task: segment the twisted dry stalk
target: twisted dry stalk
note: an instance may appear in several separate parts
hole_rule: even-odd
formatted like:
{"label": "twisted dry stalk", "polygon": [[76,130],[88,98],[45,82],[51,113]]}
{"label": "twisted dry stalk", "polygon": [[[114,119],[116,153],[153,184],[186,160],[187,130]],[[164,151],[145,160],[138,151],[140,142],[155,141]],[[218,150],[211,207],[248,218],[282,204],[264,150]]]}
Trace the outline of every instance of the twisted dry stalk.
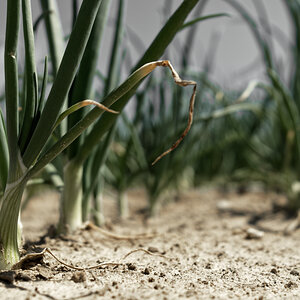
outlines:
{"label": "twisted dry stalk", "polygon": [[129,241],[141,239],[149,239],[158,236],[158,234],[150,233],[144,233],[133,235],[119,235],[108,231],[103,229],[100,227],[90,222],[87,222],[84,226],[83,228],[88,230],[91,229],[101,233],[102,234],[107,237],[110,238],[117,240],[127,240]]}
{"label": "twisted dry stalk", "polygon": [[151,164],[154,165],[165,156],[177,148],[182,141],[188,133],[191,127],[193,120],[194,105],[197,87],[197,83],[194,81],[181,79],[180,77],[172,65],[169,60],[163,60],[161,61],[156,61],[145,64],[133,73],[119,88],[112,92],[111,98],[114,98],[114,100],[106,106],[102,104],[92,100],[88,99],[77,103],[72,106],[60,115],[55,125],[55,127],[66,117],[72,113],[85,106],[94,105],[103,110],[114,114],[118,114],[118,112],[107,108],[123,96],[127,92],[131,89],[129,87],[134,86],[141,80],[153,71],[157,67],[166,67],[170,69],[174,80],[176,84],[183,87],[193,85],[193,92],[190,99],[189,110],[188,123],[185,129],[181,135],[172,146],[156,158]]}
{"label": "twisted dry stalk", "polygon": [[194,81],[186,80],[182,80],[172,65],[169,60],[162,60],[164,61],[159,61],[152,63],[156,66],[168,67],[171,71],[172,72],[172,76],[176,84],[183,87],[191,85],[193,86],[193,91],[192,95],[190,99],[189,109],[189,113],[188,122],[187,126],[181,135],[173,145],[168,149],[156,158],[152,163],[152,165],[155,165],[158,161],[178,147],[179,145],[188,133],[191,127],[193,120],[194,105],[197,87],[197,83]]}

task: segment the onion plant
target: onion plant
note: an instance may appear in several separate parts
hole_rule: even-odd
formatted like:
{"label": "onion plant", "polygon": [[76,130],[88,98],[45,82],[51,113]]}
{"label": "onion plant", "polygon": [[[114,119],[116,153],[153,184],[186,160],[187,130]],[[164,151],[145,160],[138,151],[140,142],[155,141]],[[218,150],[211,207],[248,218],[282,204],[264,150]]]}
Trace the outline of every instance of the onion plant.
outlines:
{"label": "onion plant", "polygon": [[[148,96],[153,94],[152,90],[158,86],[158,82],[154,83],[153,79],[150,79],[143,89],[136,94],[136,110],[130,118],[124,112],[118,126],[111,131],[116,131],[116,137],[113,148],[118,150],[109,152],[107,166],[105,174],[105,181],[117,191],[117,200],[120,217],[125,217],[128,212],[126,191],[132,184],[136,184],[137,179],[153,177],[153,169],[158,170],[156,176],[156,181],[161,183],[161,192],[157,193],[155,191],[156,196],[152,196],[151,199],[157,199],[159,195],[169,187],[173,185],[174,180],[168,180],[169,184],[162,184],[162,177],[165,173],[160,168],[151,166],[151,158],[166,146],[166,141],[172,142],[180,132],[174,133],[171,127],[177,127],[176,122],[171,122],[174,118],[172,114],[177,115],[171,107],[169,107],[168,121],[166,121],[166,116],[155,108],[156,112],[151,114],[151,109],[141,109],[144,105],[152,107],[161,107],[156,99],[161,99],[162,94],[167,94],[174,93],[173,98],[174,100],[172,105],[183,112],[187,110],[184,100],[181,93],[181,89],[174,89],[170,87],[161,79],[161,84],[159,88],[161,92],[150,97]],[[146,153],[141,147],[141,143],[139,134],[141,130],[147,122],[157,125],[157,141],[149,147],[152,151]],[[217,14],[199,17],[207,1],[201,1],[195,11],[193,20],[184,24],[181,29],[189,28],[189,31],[195,32],[195,24],[201,21],[217,17],[228,16],[225,14]],[[160,132],[160,128],[168,128],[168,138],[161,138]],[[164,170],[179,175],[176,171],[173,162]],[[181,116],[184,121],[186,117],[186,113],[182,113]],[[151,135],[151,125],[148,129],[147,135]],[[187,40],[192,45],[190,34]],[[146,180],[138,180],[139,183],[144,183]],[[94,200],[96,200],[97,193],[94,193]],[[186,65],[188,61],[187,57],[184,61]],[[102,165],[106,161],[102,159],[101,161]],[[103,169],[99,164],[98,170]],[[106,150],[110,143],[106,143]],[[99,211],[95,211],[96,215],[99,215]],[[102,152],[98,153],[104,158]],[[98,202],[97,206],[102,207]],[[184,166],[184,161],[180,165]],[[157,202],[154,200],[149,203]],[[102,190],[96,189],[100,192]]]}
{"label": "onion plant", "polygon": [[118,121],[114,129],[115,131],[115,137],[113,142],[110,147],[111,151],[110,150],[105,164],[102,168],[103,170],[102,175],[105,182],[117,192],[117,202],[119,217],[123,219],[128,217],[129,213],[127,190],[134,185],[135,185],[142,175],[143,165],[140,164],[140,158],[139,145],[135,144],[139,142],[136,138],[136,129],[133,124],[131,119],[127,116],[126,112],[123,112],[122,116]]}
{"label": "onion plant", "polygon": [[[148,195],[148,215],[155,215],[159,210],[162,199],[170,200],[170,191],[176,192],[176,195],[180,195],[185,187],[192,186],[196,176],[209,177],[209,171],[215,176],[225,162],[231,162],[223,158],[229,155],[235,146],[239,144],[239,148],[232,153],[236,153],[235,161],[242,158],[241,144],[245,144],[244,140],[250,137],[254,130],[255,124],[259,122],[263,107],[259,104],[249,101],[235,102],[242,98],[237,96],[234,100],[228,101],[228,97],[224,95],[222,101],[216,99],[217,89],[212,93],[212,87],[202,84],[196,99],[194,125],[181,148],[181,151],[174,152],[156,165],[151,167],[151,158],[155,157],[166,145],[183,130],[185,117],[183,113],[186,109],[184,103],[174,108],[174,99],[178,100],[172,87],[158,80],[149,85],[148,89],[142,91],[140,96],[144,98],[135,118],[130,126],[130,135],[127,135],[128,139],[126,150],[132,148],[132,153],[136,158],[136,162],[132,162],[125,170],[130,170],[132,178],[138,177],[138,183],[143,184]],[[201,83],[201,76],[189,73],[188,77]],[[218,163],[218,167],[210,170],[208,168]],[[160,128],[169,128],[168,132],[162,132]],[[178,93],[177,97],[184,97],[187,95]],[[178,117],[174,126],[174,115]],[[118,165],[110,164],[113,169]],[[120,172],[121,168],[114,171]],[[127,157],[131,156],[126,153]]]}
{"label": "onion plant", "polygon": [[[95,125],[87,133],[75,154],[65,166],[64,174],[65,188],[63,199],[62,222],[64,228],[76,229],[81,223],[82,215],[77,213],[81,210],[80,194],[82,179],[82,167],[84,162],[116,119],[115,113],[121,111],[130,98],[135,92],[141,80],[159,66],[170,67],[176,82],[184,86],[191,84],[195,86],[194,82],[182,81],[168,61],[150,62],[157,60],[183,24],[190,11],[197,4],[198,0],[185,0],[167,22],[133,70],[132,74],[118,87],[106,95],[101,103],[89,100],[77,102],[61,114],[62,109],[72,87],[72,98],[76,87],[72,86],[76,75],[81,61],[86,52],[86,48],[97,16],[101,11],[102,0],[84,0],[82,3],[48,96],[44,99],[46,83],[46,70],[42,86],[39,89],[35,64],[33,27],[31,13],[31,0],[9,0],[7,6],[5,53],[5,92],[6,114],[4,119],[1,115],[0,148],[4,154],[1,158],[1,187],[2,191],[0,215],[0,269],[11,268],[19,259],[19,248],[21,244],[21,229],[18,223],[20,216],[20,203],[23,192],[29,179],[40,171],[63,151],[95,121]],[[25,46],[25,73],[23,97],[19,99],[20,89],[18,79],[18,60],[17,51],[21,5]],[[57,141],[49,144],[48,141],[63,118],[80,108],[91,103],[96,106],[75,123],[59,135],[55,135]],[[106,109],[111,106],[111,110]],[[194,99],[193,93],[192,104]]]}
{"label": "onion plant", "polygon": [[[249,13],[242,4],[234,0],[224,0],[238,11],[252,32],[262,55],[262,60],[265,66],[265,72],[268,82],[266,89],[265,98],[273,101],[269,107],[267,116],[262,124],[261,129],[256,136],[256,143],[255,147],[261,154],[259,166],[256,171],[259,178],[282,187],[290,198],[289,205],[294,211],[300,207],[299,194],[292,192],[293,182],[299,181],[300,145],[300,135],[299,128],[300,120],[299,99],[300,83],[299,70],[300,62],[299,58],[300,48],[299,44],[300,16],[300,1],[287,0],[284,3],[290,16],[293,32],[293,41],[292,45],[285,45],[286,53],[292,64],[290,69],[280,67],[280,63],[276,56],[273,45],[274,39],[278,38],[273,29],[274,29],[268,18],[262,3],[253,2],[258,13],[258,20]],[[289,71],[288,79],[283,71]]]}
{"label": "onion plant", "polygon": [[[0,158],[4,165],[1,169],[1,186],[3,194],[1,198],[0,223],[0,268],[9,268],[19,260],[19,248],[21,240],[21,232],[18,224],[21,198],[25,187],[28,180],[67,147],[69,143],[77,137],[81,132],[76,135],[69,132],[46,154],[42,152],[45,148],[54,128],[66,95],[71,85],[88,39],[93,23],[101,1],[83,1],[77,23],[72,33],[58,72],[46,102],[44,100],[46,81],[46,71],[41,89],[38,88],[37,75],[35,64],[35,52],[33,28],[31,12],[31,1],[17,1],[7,1],[6,37],[5,42],[5,83],[6,123],[1,116],[1,148],[4,155]],[[18,64],[17,49],[21,8],[23,17],[23,27],[25,46],[25,72],[23,97],[19,100]],[[63,141],[68,138],[68,142]],[[87,125],[81,131],[85,129]]]}
{"label": "onion plant", "polygon": [[[102,138],[115,122],[117,116],[109,115],[104,113],[101,117],[81,139],[71,146],[68,156],[64,171],[64,190],[62,198],[62,205],[59,231],[64,232],[78,228],[87,217],[90,197],[96,183],[97,173],[101,168],[102,154],[106,151],[105,140],[101,141]],[[182,3],[162,28],[149,47],[132,70],[133,73],[140,68],[143,64],[159,59],[168,45],[176,34],[182,27],[186,18],[198,1],[193,0],[191,1],[183,1]],[[115,38],[110,67],[111,72],[107,75],[107,84],[104,91],[100,94],[104,96],[103,104],[107,106],[112,104],[111,98],[108,93],[116,86],[118,80],[116,75],[119,74],[120,67],[118,61],[120,58],[120,40],[122,37],[122,20],[124,1],[119,1],[118,25],[116,29]],[[93,70],[83,63],[82,63],[74,85],[69,96],[74,102],[85,99],[90,96],[91,90],[79,88],[78,87],[86,86],[87,78],[93,79],[95,74]],[[133,88],[126,90],[121,100],[114,104],[112,107],[115,111],[121,111],[139,86],[139,80],[136,80],[136,76],[132,76],[129,80]],[[87,47],[84,56],[87,55],[87,62],[95,58],[95,53],[91,53],[89,46],[94,47],[92,39],[94,35],[94,39],[99,38],[96,34],[91,36]],[[93,166],[98,164],[99,167],[90,169],[93,175],[83,178],[82,174],[85,164]],[[80,125],[79,117],[74,115],[70,131]],[[86,114],[84,118],[89,118],[95,114],[92,110]],[[147,66],[147,73],[154,67],[154,63]],[[77,89],[81,95],[75,96]],[[123,90],[123,84],[119,89]],[[82,69],[82,76],[79,74]],[[92,179],[88,182],[88,178]]]}
{"label": "onion plant", "polygon": [[[200,75],[205,92],[206,105],[202,105],[201,110],[203,112],[194,125],[193,131],[189,138],[193,139],[197,138],[193,133],[197,131],[202,132],[198,137],[198,152],[196,154],[197,163],[194,167],[196,182],[198,184],[206,180],[211,180],[217,177],[227,181],[237,179],[233,176],[238,170],[248,168],[255,168],[257,161],[255,157],[261,155],[261,150],[255,148],[254,143],[255,137],[261,129],[261,125],[264,119],[267,101],[262,102],[257,100],[257,96],[250,95],[249,86],[252,91],[251,82],[244,92],[225,91],[219,86],[208,79],[206,75]],[[261,85],[262,89],[265,86]]]}
{"label": "onion plant", "polygon": [[[126,212],[126,189],[132,184],[142,184],[145,188],[148,197],[148,212],[150,216],[156,214],[160,206],[163,195],[172,190],[179,194],[186,183],[187,173],[190,178],[189,184],[193,184],[193,173],[202,178],[214,175],[222,169],[229,174],[236,165],[238,160],[245,160],[245,151],[240,150],[250,147],[244,142],[252,136],[259,122],[262,109],[260,104],[245,101],[254,89],[253,84],[249,84],[249,86],[240,97],[236,96],[231,98],[225,94],[222,90],[207,79],[210,59],[207,59],[204,67],[205,73],[189,73],[189,60],[188,51],[185,47],[183,52],[179,55],[182,59],[181,72],[196,81],[202,83],[197,98],[195,109],[197,121],[182,147],[182,151],[173,153],[153,167],[151,167],[151,160],[183,130],[185,120],[186,102],[183,101],[186,96],[183,90],[176,89],[160,79],[150,78],[144,89],[136,94],[136,110],[132,120],[125,116],[117,128],[117,133],[114,145],[115,152],[109,153],[105,177],[109,184],[117,190],[119,207],[123,209],[119,213]],[[187,36],[186,44],[191,45],[195,34],[195,27],[191,27]],[[202,2],[194,12],[199,16],[206,2]],[[162,132],[161,128],[169,128],[168,132]],[[206,17],[197,17],[197,21],[206,19]],[[226,14],[216,14],[215,16],[223,16]],[[225,158],[234,156],[234,160]],[[241,114],[244,116],[239,118],[237,114]]]}

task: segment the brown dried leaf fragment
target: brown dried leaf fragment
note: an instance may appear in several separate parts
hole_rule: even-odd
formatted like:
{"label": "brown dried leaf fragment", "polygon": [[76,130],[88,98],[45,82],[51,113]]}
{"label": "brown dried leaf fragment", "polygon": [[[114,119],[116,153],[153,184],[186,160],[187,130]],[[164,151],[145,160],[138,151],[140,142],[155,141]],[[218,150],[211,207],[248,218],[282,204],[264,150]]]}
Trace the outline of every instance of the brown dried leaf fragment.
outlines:
{"label": "brown dried leaf fragment", "polygon": [[156,158],[152,163],[152,165],[155,165],[158,161],[178,147],[179,145],[188,133],[192,125],[193,119],[194,106],[197,87],[197,83],[195,81],[185,80],[181,79],[176,71],[168,59],[163,61],[159,61],[155,63],[159,66],[167,67],[171,70],[173,78],[176,84],[183,87],[191,85],[193,86],[193,91],[192,95],[190,99],[189,112],[188,122],[187,126],[181,135],[177,140],[171,147]]}

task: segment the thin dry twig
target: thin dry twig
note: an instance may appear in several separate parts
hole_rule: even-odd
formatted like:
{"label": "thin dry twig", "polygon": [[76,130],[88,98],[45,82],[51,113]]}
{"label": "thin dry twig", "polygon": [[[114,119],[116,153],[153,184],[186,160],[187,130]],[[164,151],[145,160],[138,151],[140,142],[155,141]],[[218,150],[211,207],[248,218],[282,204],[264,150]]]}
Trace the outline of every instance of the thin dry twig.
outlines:
{"label": "thin dry twig", "polygon": [[11,268],[14,269],[19,269],[23,268],[26,264],[31,264],[40,262],[41,260],[45,255],[47,253],[53,257],[56,261],[68,268],[79,271],[83,271],[95,269],[106,266],[118,266],[123,264],[121,263],[109,262],[105,262],[98,264],[94,266],[86,267],[77,267],[69,264],[65,262],[60,259],[52,252],[50,248],[44,248],[41,252],[37,253],[31,253],[26,255],[16,264]]}
{"label": "thin dry twig", "polygon": [[[67,268],[79,271],[85,271],[89,270],[98,269],[102,267],[114,266],[119,266],[124,265],[124,263],[108,262],[103,262],[99,264],[93,266],[85,267],[77,267],[67,263],[62,260],[55,255],[50,248],[44,248],[41,252],[37,253],[32,253],[28,254],[22,258],[19,262],[12,267],[13,270],[23,268],[23,266],[29,263],[30,264],[40,262],[41,260],[45,255],[47,253],[51,256],[58,262]],[[131,251],[125,255],[122,259],[124,260],[130,255],[134,253],[142,251],[143,252],[149,255],[154,256],[158,256],[167,259],[172,259],[160,254],[154,254],[149,251],[145,249],[140,248]]]}
{"label": "thin dry twig", "polygon": [[151,252],[145,249],[141,248],[138,249],[136,249],[131,251],[124,256],[123,259],[125,259],[132,254],[138,252],[143,252],[149,255],[154,256],[160,257],[171,260],[173,259],[162,254],[154,254]]}
{"label": "thin dry twig", "polygon": [[171,147],[156,158],[152,163],[152,165],[155,165],[158,161],[178,147],[179,145],[188,133],[191,127],[193,120],[193,116],[195,99],[197,87],[197,83],[195,81],[183,80],[181,79],[176,71],[168,59],[163,61],[159,61],[155,63],[159,66],[167,67],[171,70],[173,78],[176,84],[183,87],[191,85],[193,86],[193,91],[192,95],[190,99],[189,112],[188,122],[187,126],[181,135],[177,140]]}
{"label": "thin dry twig", "polygon": [[61,264],[71,269],[77,270],[80,271],[84,271],[88,270],[97,269],[104,266],[116,266],[123,265],[122,263],[106,262],[101,263],[94,266],[86,267],[76,267],[66,263],[61,260],[56,256],[53,253],[49,248],[45,248],[42,252],[43,253],[47,253],[49,254],[56,260]]}
{"label": "thin dry twig", "polygon": [[127,235],[129,236],[123,235],[118,235],[111,232],[105,230],[101,228],[90,222],[89,222],[85,225],[85,229],[90,229],[95,230],[99,232],[107,237],[117,240],[130,240],[145,239],[149,239],[157,236],[157,234],[150,234],[144,233],[133,235]]}

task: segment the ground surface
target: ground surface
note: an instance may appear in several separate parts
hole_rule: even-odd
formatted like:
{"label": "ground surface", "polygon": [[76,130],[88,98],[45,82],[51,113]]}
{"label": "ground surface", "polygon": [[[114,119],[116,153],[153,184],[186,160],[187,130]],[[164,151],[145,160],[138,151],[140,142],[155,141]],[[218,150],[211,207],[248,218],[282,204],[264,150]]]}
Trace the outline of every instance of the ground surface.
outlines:
{"label": "ground surface", "polygon": [[[283,233],[290,220],[286,220],[282,214],[271,212],[271,202],[280,196],[258,192],[252,192],[241,195],[234,192],[226,194],[222,194],[214,190],[199,190],[183,194],[179,201],[163,208],[160,216],[146,222],[142,215],[137,213],[145,204],[143,193],[138,191],[131,192],[130,202],[131,216],[127,221],[114,223],[114,202],[110,199],[106,200],[105,208],[110,218],[107,229],[114,233],[130,235],[146,232],[159,234],[154,238],[128,241],[118,241],[106,237],[94,230],[82,230],[74,235],[53,239],[48,237],[40,241],[40,237],[47,232],[48,227],[58,221],[58,197],[54,194],[47,194],[41,198],[34,198],[28,205],[23,214],[24,231],[28,247],[32,241],[38,248],[48,247],[60,258],[69,264],[86,267],[103,262],[119,262],[119,266],[86,271],[75,271],[61,265],[47,253],[44,258],[44,263],[7,275],[8,284],[0,280],[0,299],[196,299],[300,299],[300,231],[295,231],[288,235]],[[148,250],[155,255],[137,252],[124,259],[124,255],[133,250],[142,248]],[[264,232],[263,236],[259,238],[261,232],[246,233],[251,226]],[[256,224],[249,226],[249,221]],[[257,219],[261,215],[263,220]]]}

